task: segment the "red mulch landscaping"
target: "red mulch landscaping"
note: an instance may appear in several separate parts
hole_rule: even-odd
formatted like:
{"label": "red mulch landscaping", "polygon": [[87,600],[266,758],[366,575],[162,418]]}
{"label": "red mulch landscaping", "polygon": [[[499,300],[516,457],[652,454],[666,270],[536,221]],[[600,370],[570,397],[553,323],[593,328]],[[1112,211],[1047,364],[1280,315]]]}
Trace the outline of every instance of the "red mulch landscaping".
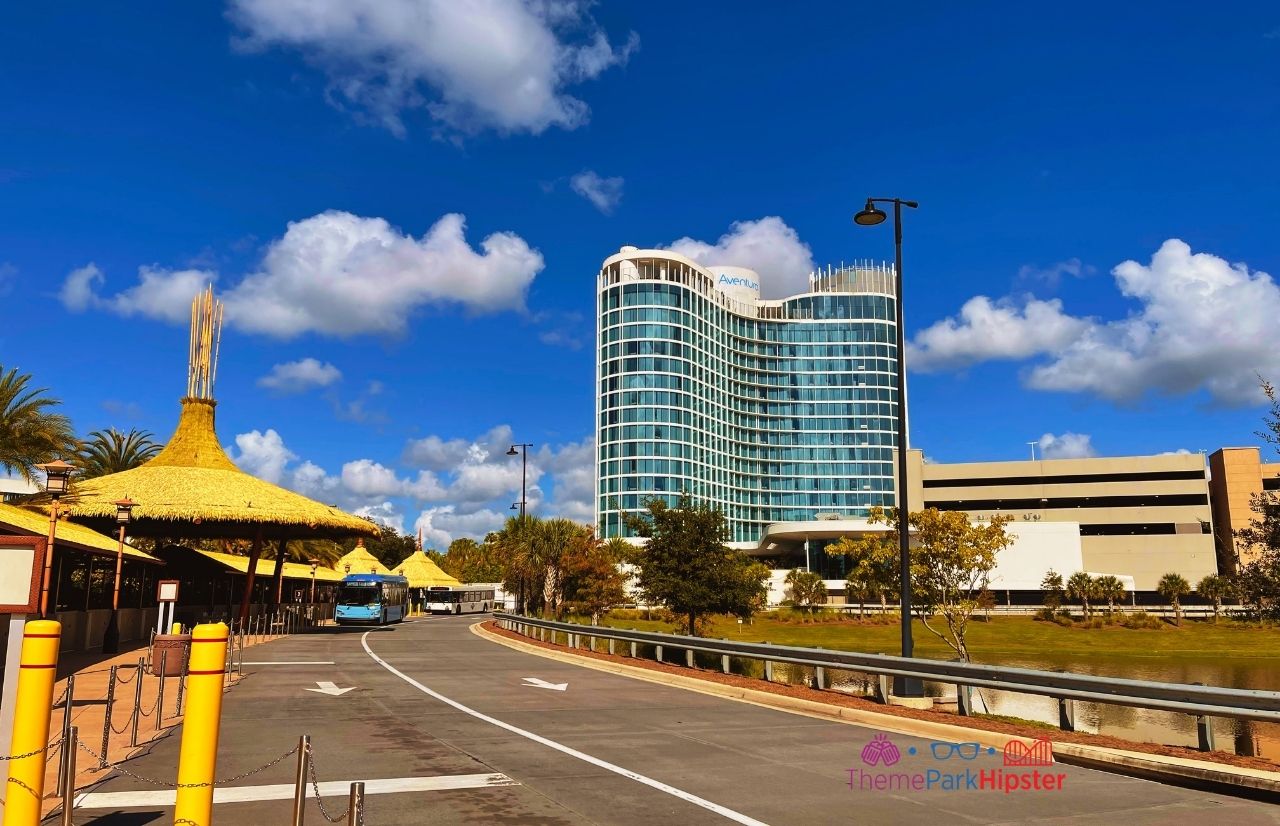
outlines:
{"label": "red mulch landscaping", "polygon": [[1032,738],[1048,737],[1054,741],[1111,748],[1150,754],[1200,760],[1265,771],[1280,771],[1280,764],[1264,758],[1243,756],[1220,751],[1204,752],[1181,746],[1136,742],[1106,735],[1053,730],[980,717],[963,717],[950,713],[890,706],[841,692],[821,691],[804,686],[781,684],[703,669],[694,669],[656,661],[570,648],[525,637],[500,627],[494,620],[483,624],[491,632],[527,644],[580,656],[704,680],[710,682],[872,712]]}

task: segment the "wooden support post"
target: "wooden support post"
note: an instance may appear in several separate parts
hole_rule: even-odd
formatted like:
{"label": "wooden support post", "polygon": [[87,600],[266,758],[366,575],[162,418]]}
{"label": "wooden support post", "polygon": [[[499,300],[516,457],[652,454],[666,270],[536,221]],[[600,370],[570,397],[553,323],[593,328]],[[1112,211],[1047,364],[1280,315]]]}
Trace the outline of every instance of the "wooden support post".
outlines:
{"label": "wooden support post", "polygon": [[663,645],[656,645],[656,662],[663,662]]}
{"label": "wooden support post", "polygon": [[282,604],[283,574],[283,569],[287,553],[287,540],[282,538],[278,542],[276,554],[275,565],[273,573],[273,585],[272,592],[274,596],[274,603],[277,607]]}
{"label": "wooden support post", "polygon": [[695,652],[691,649],[686,649],[686,667],[693,669],[695,666]]}
{"label": "wooden support post", "polygon": [[882,674],[877,675],[878,695],[878,700],[883,704],[889,704],[891,679],[888,675]]}
{"label": "wooden support post", "polygon": [[815,669],[814,684],[815,688],[820,691],[826,689],[825,671],[822,666],[817,666]]}
{"label": "wooden support post", "polygon": [[730,657],[726,654],[721,654],[721,667],[722,673],[726,674],[730,674]]}

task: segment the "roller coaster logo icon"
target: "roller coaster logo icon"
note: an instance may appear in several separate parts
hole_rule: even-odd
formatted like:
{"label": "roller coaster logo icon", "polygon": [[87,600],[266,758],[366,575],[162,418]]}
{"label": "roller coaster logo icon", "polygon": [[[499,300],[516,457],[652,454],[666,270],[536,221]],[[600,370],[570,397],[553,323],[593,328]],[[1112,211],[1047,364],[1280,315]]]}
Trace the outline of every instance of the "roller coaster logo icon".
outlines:
{"label": "roller coaster logo icon", "polygon": [[1003,765],[1010,767],[1037,767],[1050,766],[1054,764],[1052,744],[1049,740],[1037,738],[1029,744],[1019,740],[1010,740],[1003,748]]}

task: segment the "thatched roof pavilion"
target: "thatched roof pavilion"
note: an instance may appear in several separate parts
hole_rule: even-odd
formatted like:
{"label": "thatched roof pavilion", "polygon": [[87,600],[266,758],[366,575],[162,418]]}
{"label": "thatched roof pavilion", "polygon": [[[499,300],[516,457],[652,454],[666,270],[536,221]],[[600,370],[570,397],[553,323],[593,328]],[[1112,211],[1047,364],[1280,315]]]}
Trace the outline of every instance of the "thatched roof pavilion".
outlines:
{"label": "thatched roof pavilion", "polygon": [[361,540],[357,546],[334,563],[333,570],[340,573],[363,574],[378,574],[387,575],[393,573],[364,547]]}
{"label": "thatched roof pavilion", "polygon": [[129,529],[131,535],[173,538],[252,539],[253,544],[247,567],[246,584],[240,616],[245,617],[263,541],[275,540],[279,543],[275,573],[277,602],[282,582],[286,541],[318,538],[338,539],[350,536],[378,536],[378,528],[370,522],[244,473],[226,455],[216,435],[214,412],[216,404],[212,394],[220,336],[222,309],[211,288],[193,301],[188,386],[177,428],[163,450],[145,464],[127,471],[86,480],[75,485],[59,506],[70,518],[93,527],[107,527],[114,521],[116,500],[128,498],[137,502]]}
{"label": "thatched roof pavilion", "polygon": [[406,577],[411,588],[427,588],[433,586],[454,586],[462,584],[459,580],[445,572],[420,549],[410,555],[395,568],[395,572]]}

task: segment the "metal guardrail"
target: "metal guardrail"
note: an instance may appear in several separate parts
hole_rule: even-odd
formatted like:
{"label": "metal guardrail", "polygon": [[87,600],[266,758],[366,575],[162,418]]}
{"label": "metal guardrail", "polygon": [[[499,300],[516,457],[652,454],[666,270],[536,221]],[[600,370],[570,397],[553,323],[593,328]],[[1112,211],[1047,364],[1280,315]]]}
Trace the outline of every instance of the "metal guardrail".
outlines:
{"label": "metal guardrail", "polygon": [[772,662],[892,676],[912,677],[931,682],[1046,696],[1059,699],[1089,701],[1184,713],[1200,718],[1217,717],[1280,723],[1280,692],[1155,682],[959,662],[949,662],[884,655],[733,641],[566,623],[516,615],[499,615],[496,620],[509,630],[530,637],[526,629],[539,628],[571,636],[570,645],[576,647],[577,638],[588,637]]}

